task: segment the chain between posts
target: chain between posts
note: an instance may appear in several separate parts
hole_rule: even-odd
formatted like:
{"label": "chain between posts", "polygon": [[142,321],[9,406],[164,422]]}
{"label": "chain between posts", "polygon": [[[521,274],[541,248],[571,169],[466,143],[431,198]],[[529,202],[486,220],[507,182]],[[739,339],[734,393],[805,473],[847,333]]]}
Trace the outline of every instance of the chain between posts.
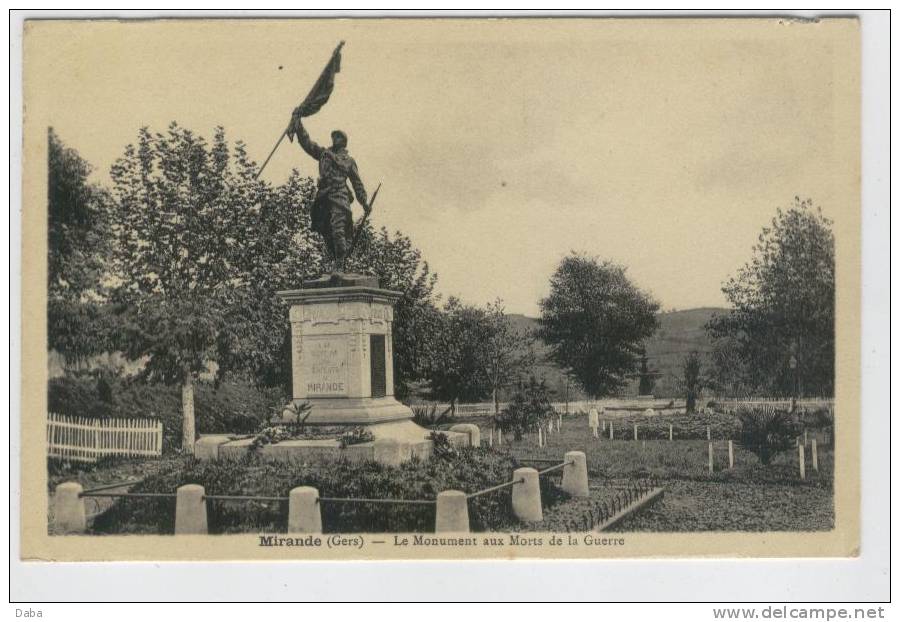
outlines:
{"label": "chain between posts", "polygon": [[486,494],[493,492],[525,482],[524,478],[520,478],[515,480],[511,480],[476,492],[467,494],[467,500]]}
{"label": "chain between posts", "polygon": [[433,505],[437,502],[434,500],[396,499],[385,499],[363,498],[346,498],[318,497],[316,503],[362,503],[385,504],[414,505]]}
{"label": "chain between posts", "polygon": [[128,497],[141,498],[175,498],[178,496],[174,493],[117,493],[101,492],[87,491],[79,494],[79,497],[99,497],[122,498]]}
{"label": "chain between posts", "polygon": [[568,462],[563,462],[541,470],[537,472],[539,476],[574,464],[574,461],[566,461]]}

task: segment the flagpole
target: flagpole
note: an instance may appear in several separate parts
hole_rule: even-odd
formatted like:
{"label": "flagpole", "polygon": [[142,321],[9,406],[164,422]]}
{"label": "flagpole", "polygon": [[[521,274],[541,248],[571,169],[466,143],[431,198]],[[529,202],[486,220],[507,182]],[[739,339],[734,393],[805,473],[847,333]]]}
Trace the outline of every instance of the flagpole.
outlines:
{"label": "flagpole", "polygon": [[261,174],[272,157],[277,149],[280,145],[284,138],[287,134],[287,130],[284,130],[275,145],[272,149],[270,153],[254,177],[254,179],[258,179]]}

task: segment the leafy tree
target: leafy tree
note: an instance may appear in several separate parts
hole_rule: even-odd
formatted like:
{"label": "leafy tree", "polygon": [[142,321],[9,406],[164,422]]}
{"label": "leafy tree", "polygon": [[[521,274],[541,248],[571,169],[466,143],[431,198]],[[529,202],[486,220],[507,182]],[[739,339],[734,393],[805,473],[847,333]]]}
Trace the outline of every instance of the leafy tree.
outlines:
{"label": "leafy tree", "polygon": [[551,294],[540,302],[542,312],[539,335],[550,347],[550,357],[575,378],[589,395],[596,397],[609,394],[626,385],[628,373],[634,371],[642,351],[642,344],[657,328],[658,303],[630,282],[623,267],[607,261],[600,263],[595,259],[575,254],[563,259],[550,280]]}
{"label": "leafy tree", "polygon": [[430,354],[428,358],[426,373],[432,398],[449,401],[454,414],[457,401],[477,401],[487,396],[486,355],[484,345],[489,337],[490,330],[485,311],[477,307],[465,305],[456,298],[451,297],[441,310],[430,318],[434,331],[430,340]]}
{"label": "leafy tree", "polygon": [[92,168],[75,150],[66,146],[50,127],[48,139],[48,347],[61,353],[69,364],[79,365],[92,356],[107,350],[108,317],[103,310],[106,296],[106,268],[110,251],[110,199],[108,193],[96,184],[87,181]]}
{"label": "leafy tree", "polygon": [[834,237],[831,224],[810,201],[795,197],[793,206],[786,210],[779,209],[770,226],[763,229],[754,248],[752,260],[722,287],[732,307],[729,313],[713,317],[706,326],[714,340],[731,340],[744,364],[748,384],[757,390],[782,395],[811,393],[831,396],[834,386]]}
{"label": "leafy tree", "polygon": [[515,381],[534,364],[533,336],[524,331],[516,329],[511,323],[500,300],[488,305],[485,311],[485,319],[487,323],[487,339],[484,344],[485,352],[485,376],[494,406],[495,415],[499,413],[499,390]]}
{"label": "leafy tree", "polygon": [[[194,385],[199,374],[217,367],[220,374],[246,364],[260,349],[249,328],[259,321],[259,305],[249,306],[245,303],[253,296],[255,277],[262,273],[272,278],[271,271],[282,264],[280,254],[289,252],[291,245],[275,246],[277,235],[268,235],[286,210],[277,205],[288,193],[275,191],[253,179],[254,167],[239,143],[232,158],[222,128],[217,130],[212,144],[173,123],[165,134],[151,134],[145,127],[139,133],[137,146],[129,145],[111,170],[116,204],[116,261],[120,282],[114,297],[123,326],[120,345],[131,359],[146,358],[144,378],[182,386],[183,449],[191,452],[195,436],[194,407]],[[281,226],[292,232],[291,223],[280,221]]]}
{"label": "leafy tree", "polygon": [[526,383],[520,382],[507,407],[499,415],[495,421],[502,431],[513,432],[515,440],[521,440],[525,433],[535,430],[554,414],[554,410],[549,398],[549,390],[543,380],[539,382],[532,375]]}

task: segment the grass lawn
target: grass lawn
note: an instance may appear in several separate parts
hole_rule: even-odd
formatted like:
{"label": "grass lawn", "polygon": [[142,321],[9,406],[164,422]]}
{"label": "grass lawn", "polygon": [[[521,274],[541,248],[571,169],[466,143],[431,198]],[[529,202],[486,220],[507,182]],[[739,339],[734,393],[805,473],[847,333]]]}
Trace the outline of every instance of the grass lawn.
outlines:
{"label": "grass lawn", "polygon": [[[818,449],[818,471],[813,471],[810,447],[806,448],[806,480],[800,480],[797,451],[781,453],[768,465],[762,465],[754,454],[734,445],[734,469],[728,469],[728,451],[725,431],[731,429],[727,416],[710,422],[714,447],[714,472],[708,470],[708,443],[705,439],[707,419],[699,416],[692,423],[683,416],[628,417],[615,420],[615,432],[627,430],[628,434],[616,434],[616,439],[633,437],[633,422],[639,424],[639,440],[610,440],[606,437],[593,438],[585,415],[572,415],[563,419],[562,432],[550,434],[544,447],[538,447],[536,434],[528,435],[519,442],[504,434],[503,447],[519,458],[561,458],[570,450],[585,451],[593,497],[602,498],[605,488],[613,490],[634,480],[654,480],[667,491],[661,501],[617,526],[616,531],[815,531],[832,529],[834,521],[833,493],[834,451],[823,446]],[[559,511],[577,516],[591,501],[569,500],[545,513],[544,523],[560,522],[552,514]],[[471,420],[481,428],[483,443],[489,437],[490,421],[487,417]],[[676,441],[668,441],[668,424],[674,421]],[[642,440],[642,430],[657,430],[650,440]],[[679,429],[682,437],[702,436],[703,440],[679,440]]]}

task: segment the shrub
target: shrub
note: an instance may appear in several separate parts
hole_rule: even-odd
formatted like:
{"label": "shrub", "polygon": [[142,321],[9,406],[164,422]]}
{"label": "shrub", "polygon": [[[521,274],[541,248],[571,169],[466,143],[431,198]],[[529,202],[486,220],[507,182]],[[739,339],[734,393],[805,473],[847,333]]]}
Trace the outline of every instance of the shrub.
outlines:
{"label": "shrub", "polygon": [[435,431],[429,434],[428,439],[432,441],[433,445],[432,452],[433,457],[445,459],[457,457],[459,454],[458,450],[451,442],[446,434]]}
{"label": "shrub", "polygon": [[519,385],[510,402],[507,406],[496,418],[497,424],[503,432],[512,432],[516,440],[521,440],[526,432],[532,431],[553,415],[554,411],[549,399],[549,391],[544,381],[539,382],[532,376],[528,383]]}
{"label": "shrub", "polygon": [[756,455],[763,465],[768,465],[774,456],[793,447],[799,434],[798,426],[793,421],[789,412],[782,410],[770,408],[743,408],[738,411],[737,415],[741,423],[739,444]]}

